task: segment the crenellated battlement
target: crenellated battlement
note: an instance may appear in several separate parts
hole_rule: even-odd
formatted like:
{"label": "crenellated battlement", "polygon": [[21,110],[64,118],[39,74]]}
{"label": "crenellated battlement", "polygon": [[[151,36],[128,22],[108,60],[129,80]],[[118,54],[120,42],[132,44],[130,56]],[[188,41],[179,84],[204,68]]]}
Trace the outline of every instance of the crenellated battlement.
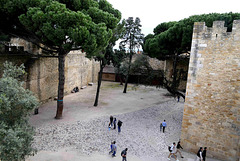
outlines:
{"label": "crenellated battlement", "polygon": [[209,27],[205,26],[205,22],[195,22],[194,25],[193,35],[198,35],[200,34],[201,36],[197,38],[200,38],[204,40],[213,40],[224,39],[234,37],[235,39],[239,39],[240,37],[240,20],[234,20],[232,30],[232,32],[227,32],[227,27],[224,26],[225,22],[223,21],[214,21],[212,27]]}
{"label": "crenellated battlement", "polygon": [[208,147],[208,156],[217,158],[222,160],[235,161],[240,158],[239,148],[240,132],[239,124],[240,124],[239,116],[240,104],[240,20],[235,20],[233,23],[232,31],[228,33],[223,21],[215,21],[212,27],[206,27],[204,22],[196,22],[194,25],[191,50],[188,74],[186,97],[182,126],[181,138],[183,146],[187,150],[195,152],[201,147]]}

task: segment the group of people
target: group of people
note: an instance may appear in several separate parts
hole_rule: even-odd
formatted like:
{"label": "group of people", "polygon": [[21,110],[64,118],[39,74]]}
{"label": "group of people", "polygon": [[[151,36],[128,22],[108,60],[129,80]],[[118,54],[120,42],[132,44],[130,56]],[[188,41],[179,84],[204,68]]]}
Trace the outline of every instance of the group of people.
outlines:
{"label": "group of people", "polygon": [[165,120],[161,123],[160,124],[160,133],[163,129],[163,134],[165,131],[165,129],[167,125],[166,120]]}
{"label": "group of people", "polygon": [[168,160],[170,160],[170,157],[173,156],[175,156],[173,157],[177,160],[175,161],[179,161],[177,158],[177,153],[179,153],[182,159],[183,158],[184,158],[181,153],[180,149],[183,149],[181,145],[181,143],[182,142],[178,141],[177,147],[175,142],[173,142],[173,143],[169,148],[170,153],[168,157]]}
{"label": "group of people", "polygon": [[[112,157],[116,157],[117,146],[116,145],[116,141],[112,141],[114,142],[111,142],[110,149],[112,150],[108,153],[113,155],[112,156]],[[116,122],[117,122],[116,118],[113,118],[113,116],[110,116],[110,121],[108,126],[109,130],[114,129],[116,129]],[[128,148],[126,148],[121,152],[122,160],[123,161],[127,161],[126,156],[127,156],[127,152]],[[118,126],[118,133],[122,132],[121,131],[122,121],[120,120],[119,119],[117,124]]]}
{"label": "group of people", "polygon": [[204,147],[204,150],[201,146],[197,153],[197,161],[205,161],[206,159],[206,157],[207,147]]}
{"label": "group of people", "polygon": [[[111,147],[111,151],[108,153],[113,155],[112,156],[112,157],[116,157],[117,146],[116,145],[116,141],[113,141],[111,144],[110,149]],[[123,161],[127,161],[126,156],[127,156],[127,152],[128,148],[126,148],[121,152],[122,160]]]}
{"label": "group of people", "polygon": [[[178,141],[177,147],[174,141],[173,144],[170,146],[169,147],[170,154],[168,156],[168,160],[170,160],[170,157],[172,156],[177,160],[175,161],[180,161],[177,158],[177,153],[179,153],[182,159],[183,158],[184,158],[181,153],[180,149],[183,149],[181,145],[181,143],[182,142]],[[197,153],[197,156],[196,161],[206,161],[206,157],[207,147],[204,147],[204,150],[201,146]]]}
{"label": "group of people", "polygon": [[[171,155],[172,156],[177,160],[175,161],[180,161],[177,158],[177,153],[179,153],[182,159],[183,158],[184,158],[181,153],[180,149],[183,149],[181,145],[180,139],[177,144],[177,146],[175,142],[169,147],[170,154],[169,154],[167,159],[170,160]],[[205,161],[206,159],[206,155],[207,147],[204,147],[204,151],[202,147],[201,146],[197,153],[197,160],[195,161]],[[117,146],[116,145],[116,141],[112,141],[110,146],[111,150],[109,153],[110,154],[112,154],[112,157],[116,157]],[[110,116],[109,129],[109,130],[114,129],[116,129],[116,123],[117,121],[115,117],[114,119],[113,116]],[[167,126],[166,120],[165,120],[161,123],[160,124],[160,133],[162,130],[164,134],[165,130],[165,129]],[[123,161],[127,161],[126,158],[128,148],[126,148],[121,152],[122,160]],[[118,124],[117,122],[118,127],[118,133],[122,132],[121,131],[122,121],[118,120]]]}
{"label": "group of people", "polygon": [[[111,129],[116,129],[116,122],[117,122],[116,118],[113,118],[113,116],[110,116],[110,121],[108,127],[110,132]],[[118,133],[122,132],[121,131],[122,121],[120,120],[119,119],[117,124],[118,126]]]}

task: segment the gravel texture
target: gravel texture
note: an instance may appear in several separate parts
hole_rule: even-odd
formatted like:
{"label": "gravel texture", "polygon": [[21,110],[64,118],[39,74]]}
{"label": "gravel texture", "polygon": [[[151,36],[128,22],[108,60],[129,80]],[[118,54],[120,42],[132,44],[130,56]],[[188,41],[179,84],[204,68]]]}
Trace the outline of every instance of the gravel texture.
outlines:
{"label": "gravel texture", "polygon": [[[165,158],[168,153],[167,146],[171,144],[174,140],[176,142],[179,140],[181,128],[181,122],[183,114],[183,103],[178,103],[174,100],[138,111],[113,116],[115,117],[123,122],[122,130],[120,134],[118,134],[117,129],[108,130],[109,117],[105,116],[87,120],[88,121],[78,121],[72,124],[66,124],[42,126],[36,129],[36,134],[33,146],[39,151],[57,151],[63,148],[68,148],[70,147],[75,149],[80,153],[88,155],[97,152],[104,155],[108,155],[110,143],[115,140],[119,151],[127,147],[129,149],[128,155],[134,155],[140,158],[148,157],[150,156],[153,161],[163,157]],[[165,133],[160,133],[159,124],[166,118],[167,126]]]}
{"label": "gravel texture", "polygon": [[[178,102],[172,97],[168,97],[166,89],[144,86],[137,86],[129,84],[128,93],[122,94],[122,86],[114,82],[102,82],[101,92],[98,107],[92,107],[95,98],[96,86],[89,87],[77,93],[68,95],[64,97],[64,114],[61,120],[54,119],[54,115],[56,111],[56,102],[52,101],[42,105],[38,115],[34,115],[30,118],[30,122],[36,129],[36,133],[33,145],[38,151],[37,155],[28,157],[26,161],[121,161],[120,153],[123,149],[128,148],[128,153],[127,155],[128,161],[166,161],[169,153],[168,146],[179,140],[181,133],[181,128],[183,113],[184,103],[182,99]],[[118,134],[117,129],[108,131],[109,116],[112,115],[123,122],[121,134]],[[194,161],[197,155],[182,151],[183,159],[178,155],[179,161]],[[112,158],[109,154],[110,148],[110,143],[116,140],[117,150],[116,158]],[[160,130],[160,124],[165,119],[167,123],[167,127],[164,134]],[[217,161],[216,159],[207,158],[207,161]],[[171,158],[172,161],[176,159]]]}

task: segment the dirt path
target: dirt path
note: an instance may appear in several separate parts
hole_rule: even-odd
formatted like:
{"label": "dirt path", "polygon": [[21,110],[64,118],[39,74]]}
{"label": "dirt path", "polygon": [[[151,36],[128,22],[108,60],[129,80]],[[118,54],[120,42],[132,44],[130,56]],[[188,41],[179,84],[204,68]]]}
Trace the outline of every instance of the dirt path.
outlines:
{"label": "dirt path", "polygon": [[35,115],[31,118],[30,122],[35,126],[39,126],[48,124],[69,123],[80,120],[85,120],[102,116],[107,116],[120,114],[127,113],[135,111],[156,105],[172,99],[171,97],[165,97],[164,94],[168,93],[163,89],[157,89],[154,87],[150,87],[129,85],[127,93],[125,94],[122,93],[124,87],[118,84],[120,83],[110,82],[102,82],[102,86],[99,99],[99,105],[96,107],[93,106],[95,98],[96,90],[96,85],[92,86],[89,86],[77,93],[71,94],[64,97],[64,104],[63,119],[59,120],[54,119],[56,112],[56,101],[52,101],[42,105],[39,111],[39,115]]}

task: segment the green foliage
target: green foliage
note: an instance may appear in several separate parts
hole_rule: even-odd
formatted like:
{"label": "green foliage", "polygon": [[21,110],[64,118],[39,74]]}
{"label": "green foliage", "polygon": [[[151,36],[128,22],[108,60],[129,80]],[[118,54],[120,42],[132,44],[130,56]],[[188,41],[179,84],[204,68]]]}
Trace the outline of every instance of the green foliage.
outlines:
{"label": "green foliage", "polygon": [[[103,62],[102,63],[103,68],[107,63],[108,65],[112,62],[113,64],[117,63],[116,60],[119,64],[119,62],[121,55],[118,54],[121,52],[114,52],[113,48],[115,45],[117,40],[121,38],[124,31],[124,27],[125,21],[124,19],[123,21],[118,23],[116,27],[116,28],[113,29],[113,35],[109,42],[107,47],[101,52],[95,54],[94,57],[95,60]],[[123,54],[125,53],[120,53]]]}
{"label": "green foliage", "polygon": [[5,62],[4,65],[5,69],[2,78],[0,78],[0,121],[1,119],[0,128],[0,160],[4,161],[7,160],[17,161],[24,160],[26,155],[31,155],[35,152],[33,148],[32,150],[31,144],[33,140],[33,136],[34,132],[33,128],[28,124],[28,117],[31,111],[39,105],[38,101],[34,95],[30,91],[23,88],[23,82],[19,81],[25,73],[23,64],[19,67],[13,66],[12,63]]}
{"label": "green foliage", "polygon": [[119,50],[115,49],[114,52],[114,56],[112,62],[114,67],[115,67],[119,68],[121,65],[121,64],[127,56],[127,52],[126,54],[125,50],[120,50],[122,49]]}
{"label": "green foliage", "polygon": [[[149,61],[149,57],[147,55],[141,54],[140,55],[136,55],[136,59],[132,62],[131,67],[129,74],[132,75],[137,75],[141,77],[141,83],[146,84],[151,84],[152,81],[156,75],[153,73],[153,69],[150,64]],[[126,77],[128,73],[128,66],[129,68],[128,60],[125,60],[121,65],[118,72]]]}
{"label": "green foliage", "polygon": [[144,38],[144,42],[149,39],[153,38],[155,36],[153,34],[149,34]]}
{"label": "green foliage", "polygon": [[117,73],[122,75],[126,77],[128,73],[128,67],[129,65],[127,60],[126,60],[121,63],[119,68],[117,69]]}
{"label": "green foliage", "polygon": [[131,67],[132,56],[135,52],[136,54],[136,48],[138,49],[142,46],[143,42],[144,36],[141,32],[141,28],[140,19],[137,17],[134,21],[133,17],[129,17],[126,21],[125,26],[125,31],[123,35],[122,41],[120,42],[119,47],[121,50],[125,50],[125,51],[129,50],[129,56],[128,71],[127,71],[128,73],[126,77],[124,89],[123,93],[126,93],[127,89],[128,80],[129,74]]}
{"label": "green foliage", "polygon": [[120,49],[125,49],[125,50],[129,49],[131,54],[132,54],[136,51],[133,51],[137,48],[140,48],[143,43],[144,36],[141,32],[141,29],[140,18],[137,17],[134,21],[133,17],[129,17],[126,21],[125,26],[125,31],[122,40],[119,45],[120,45]]}
{"label": "green foliage", "polygon": [[[36,45],[51,54],[58,55],[59,64],[59,72],[58,99],[63,101],[64,95],[64,57],[72,50],[77,50],[82,49],[87,53],[87,57],[90,58],[95,57],[96,59],[105,57],[100,52],[104,51],[113,35],[113,30],[117,25],[121,18],[120,12],[112,7],[112,5],[105,0],[0,0],[0,33],[16,37],[19,37]],[[57,107],[58,105],[56,117],[58,119],[62,117],[63,102],[57,102]]]}
{"label": "green foliage", "polygon": [[19,66],[15,66],[11,63],[13,62],[5,62],[4,65],[4,69],[3,76],[1,77],[5,78],[9,77],[19,80],[23,79],[22,78],[26,73],[24,69],[25,68],[23,64],[22,64]]}
{"label": "green foliage", "polygon": [[148,74],[146,75],[150,74],[153,69],[152,68],[150,64],[149,63],[149,57],[145,55],[141,54],[142,55],[135,55],[137,56],[135,61],[133,62],[130,72],[131,74],[135,73],[136,75],[137,73]]}
{"label": "green foliage", "polygon": [[193,28],[194,22],[204,22],[208,27],[212,27],[213,21],[225,21],[225,26],[227,27],[227,31],[231,31],[232,27],[233,20],[240,19],[240,13],[233,13],[229,12],[231,13],[226,13],[222,14],[216,13],[197,15],[191,16],[188,18],[181,20],[177,22],[171,22],[159,24],[154,30],[155,35],[147,38],[144,42],[144,46],[143,48],[145,53],[148,53],[149,57],[154,57],[160,60],[173,59],[173,78],[169,80],[165,79],[165,84],[168,91],[175,95],[177,94],[177,87],[179,83],[182,73],[177,71],[177,64],[180,59],[180,54],[185,53],[190,51],[191,47]]}
{"label": "green foliage", "polygon": [[91,55],[104,49],[107,45],[112,36],[112,31],[116,26],[121,17],[120,12],[112,7],[112,5],[105,0],[101,0],[97,1],[93,0],[73,0],[69,1],[65,0],[21,0],[23,1],[15,0],[4,0],[0,2],[0,13],[1,23],[0,32],[10,35],[15,35],[37,44],[42,44],[50,49],[55,51],[62,47],[67,53],[74,48],[79,46]]}
{"label": "green foliage", "polygon": [[0,122],[0,145],[1,143],[0,150],[0,157],[1,161],[10,161],[8,160],[15,161],[24,161],[27,154],[28,155],[32,155],[37,152],[35,151],[37,150],[32,149],[31,145],[33,140],[34,131],[32,127],[25,123],[17,124],[11,127],[8,126],[2,122],[1,124]]}
{"label": "green foliage", "polygon": [[116,41],[120,39],[124,36],[125,31],[125,27],[124,27],[126,23],[125,19],[124,19],[120,22],[119,22],[117,26],[115,26],[117,27],[113,29],[113,35],[110,41],[110,44],[114,46],[116,45]]}
{"label": "green foliage", "polygon": [[232,24],[233,20],[240,19],[240,13],[233,13],[229,12],[231,13],[226,13],[222,14],[216,13],[197,15],[191,16],[188,18],[181,20],[177,22],[172,22],[159,24],[154,30],[155,35],[151,38],[149,38],[145,41],[144,46],[144,51],[150,55],[148,56],[155,57],[161,60],[165,59],[170,55],[179,54],[190,51],[191,45],[193,28],[194,22],[205,22],[208,27],[212,27],[213,20],[214,21],[220,20],[224,21],[228,31],[231,31],[232,28]]}
{"label": "green foliage", "polygon": [[173,21],[174,22],[165,22],[160,24],[156,27],[155,27],[153,31],[155,35],[157,35],[163,32],[168,30],[169,28],[174,26],[177,22]]}
{"label": "green foliage", "polygon": [[126,56],[125,52],[124,51],[120,49],[121,50],[113,50],[113,48],[116,44],[116,41],[122,38],[125,30],[124,26],[125,24],[125,20],[122,20],[122,22],[118,23],[117,27],[113,30],[113,35],[105,51],[104,59],[103,60],[104,64],[110,64],[111,61],[112,63],[115,67],[119,67],[121,63]]}
{"label": "green foliage", "polygon": [[0,32],[0,42],[9,41],[10,41],[9,36],[4,34],[1,34]]}

